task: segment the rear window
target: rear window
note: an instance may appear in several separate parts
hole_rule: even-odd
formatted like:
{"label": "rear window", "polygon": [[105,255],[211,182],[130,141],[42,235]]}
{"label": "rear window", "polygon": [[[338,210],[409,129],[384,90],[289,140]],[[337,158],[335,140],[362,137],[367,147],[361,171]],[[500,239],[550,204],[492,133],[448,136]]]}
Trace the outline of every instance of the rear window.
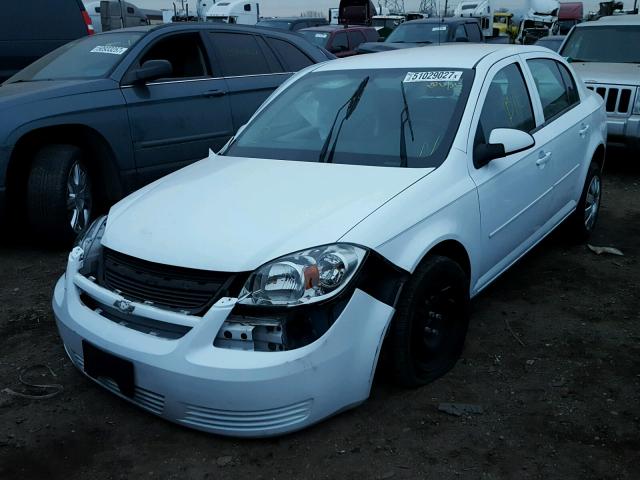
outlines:
{"label": "rear window", "polygon": [[83,38],[67,44],[53,51],[10,78],[7,82],[71,79],[100,78],[109,74],[144,34],[140,32],[119,32],[92,36]]}
{"label": "rear window", "polygon": [[326,32],[317,31],[309,30],[303,30],[298,33],[300,33],[309,41],[315,45],[323,48],[327,47],[326,46],[331,33]]}

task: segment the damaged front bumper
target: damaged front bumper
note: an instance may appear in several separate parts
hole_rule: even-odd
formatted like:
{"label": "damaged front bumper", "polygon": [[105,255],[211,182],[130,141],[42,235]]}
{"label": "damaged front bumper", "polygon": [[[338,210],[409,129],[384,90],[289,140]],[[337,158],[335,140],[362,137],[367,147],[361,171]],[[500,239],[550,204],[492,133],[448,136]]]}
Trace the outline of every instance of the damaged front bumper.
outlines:
{"label": "damaged front bumper", "polygon": [[[82,249],[75,248],[70,255],[66,273],[56,284],[53,301],[55,317],[67,353],[78,369],[84,372],[83,341],[133,364],[134,386],[132,394],[124,396],[114,379],[100,377],[93,379],[116,394],[161,417],[192,428],[224,435],[255,437],[276,435],[298,430],[361,403],[368,397],[380,347],[395,309],[357,288],[336,321],[320,339],[299,349],[274,352],[240,351],[214,346],[214,339],[235,305],[237,299],[221,298],[201,317],[172,312],[141,303],[130,302],[119,295],[98,285],[79,273],[82,261]],[[125,322],[117,322],[102,315],[99,308],[91,308],[82,300],[87,296],[104,305],[119,305],[123,311],[150,320],[183,327],[188,331],[178,339],[167,339],[129,328]]]}

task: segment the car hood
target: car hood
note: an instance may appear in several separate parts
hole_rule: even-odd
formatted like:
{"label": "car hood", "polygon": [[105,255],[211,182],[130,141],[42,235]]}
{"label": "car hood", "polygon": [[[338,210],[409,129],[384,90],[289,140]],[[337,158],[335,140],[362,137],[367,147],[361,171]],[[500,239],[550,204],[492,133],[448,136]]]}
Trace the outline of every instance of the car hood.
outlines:
{"label": "car hood", "polygon": [[397,194],[434,169],[391,168],[227,157],[212,154],[208,158],[161,179],[126,198],[112,208],[102,241],[103,245],[116,251],[153,262],[184,267],[220,271],[250,271],[269,261],[285,254],[311,247],[336,242],[358,223]]}
{"label": "car hood", "polygon": [[109,79],[96,79],[92,80],[59,80],[7,83],[0,85],[0,111],[6,108],[18,106],[28,103],[44,101],[49,99],[116,88],[118,84],[114,81]]}
{"label": "car hood", "polygon": [[585,83],[596,83],[620,85],[640,85],[640,64],[622,63],[607,63],[585,62],[573,62],[572,66]]}

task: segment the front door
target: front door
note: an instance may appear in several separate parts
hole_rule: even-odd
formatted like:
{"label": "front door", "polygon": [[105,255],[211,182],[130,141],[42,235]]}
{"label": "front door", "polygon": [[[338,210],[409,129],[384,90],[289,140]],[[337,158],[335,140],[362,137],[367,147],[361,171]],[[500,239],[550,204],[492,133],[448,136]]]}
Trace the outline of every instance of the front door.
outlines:
{"label": "front door", "polygon": [[206,157],[209,149],[216,151],[222,147],[234,133],[228,96],[228,88],[225,80],[211,70],[214,66],[204,46],[199,32],[189,32],[160,37],[155,40],[134,64],[133,69],[148,60],[157,59],[169,60],[173,67],[172,77],[157,80],[143,85],[126,85],[121,88],[127,103],[139,183],[143,185],[188,164]]}
{"label": "front door", "polygon": [[[487,164],[478,168],[470,164],[470,174],[477,187],[480,207],[482,235],[481,243],[483,254],[480,263],[478,289],[491,280],[526,251],[538,238],[540,230],[547,220],[551,202],[552,178],[546,165],[548,153],[537,145],[524,151],[493,160]],[[498,128],[510,128],[532,133],[536,126],[534,110],[528,88],[522,73],[522,67],[516,56],[499,63],[491,69],[484,83],[472,125],[470,147],[471,152],[478,144],[487,143],[492,130]]]}

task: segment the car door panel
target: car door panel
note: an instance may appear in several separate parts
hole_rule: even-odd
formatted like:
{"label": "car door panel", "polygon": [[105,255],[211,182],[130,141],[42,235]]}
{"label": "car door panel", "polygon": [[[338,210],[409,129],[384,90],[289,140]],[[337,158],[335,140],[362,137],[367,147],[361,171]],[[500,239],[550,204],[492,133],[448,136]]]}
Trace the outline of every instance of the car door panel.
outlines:
{"label": "car door panel", "polygon": [[220,63],[222,72],[225,78],[232,115],[234,130],[245,124],[258,108],[266,99],[291,73],[285,72],[274,54],[264,42],[262,37],[246,33],[214,31],[209,33],[208,37],[216,56]]}
{"label": "car door panel", "polygon": [[[512,263],[537,241],[549,219],[549,210],[551,203],[552,179],[546,166],[547,150],[537,144],[524,151],[493,160],[479,169],[470,164],[470,174],[476,185],[480,208],[482,235],[481,243],[484,254],[480,262],[479,280],[476,288],[481,288]],[[498,63],[490,70],[482,88],[471,128],[468,151],[472,152],[479,123],[486,123],[490,128],[513,128],[526,119],[527,129],[535,127],[535,110],[525,97],[528,87],[522,75],[522,65],[512,57]],[[509,125],[505,118],[511,119],[517,124]],[[492,116],[491,110],[495,108],[497,112]],[[519,111],[518,116],[508,112]],[[489,120],[480,121],[481,116]]]}
{"label": "car door panel", "polygon": [[[217,150],[223,146],[234,133],[229,102],[227,95],[228,87],[224,78],[213,78],[208,71],[205,76],[197,78],[174,78],[161,80],[142,85],[128,85],[121,87],[127,105],[139,182],[142,185],[206,156],[209,149]],[[157,40],[171,42],[171,36]],[[141,59],[145,58],[146,53],[142,53]]]}

